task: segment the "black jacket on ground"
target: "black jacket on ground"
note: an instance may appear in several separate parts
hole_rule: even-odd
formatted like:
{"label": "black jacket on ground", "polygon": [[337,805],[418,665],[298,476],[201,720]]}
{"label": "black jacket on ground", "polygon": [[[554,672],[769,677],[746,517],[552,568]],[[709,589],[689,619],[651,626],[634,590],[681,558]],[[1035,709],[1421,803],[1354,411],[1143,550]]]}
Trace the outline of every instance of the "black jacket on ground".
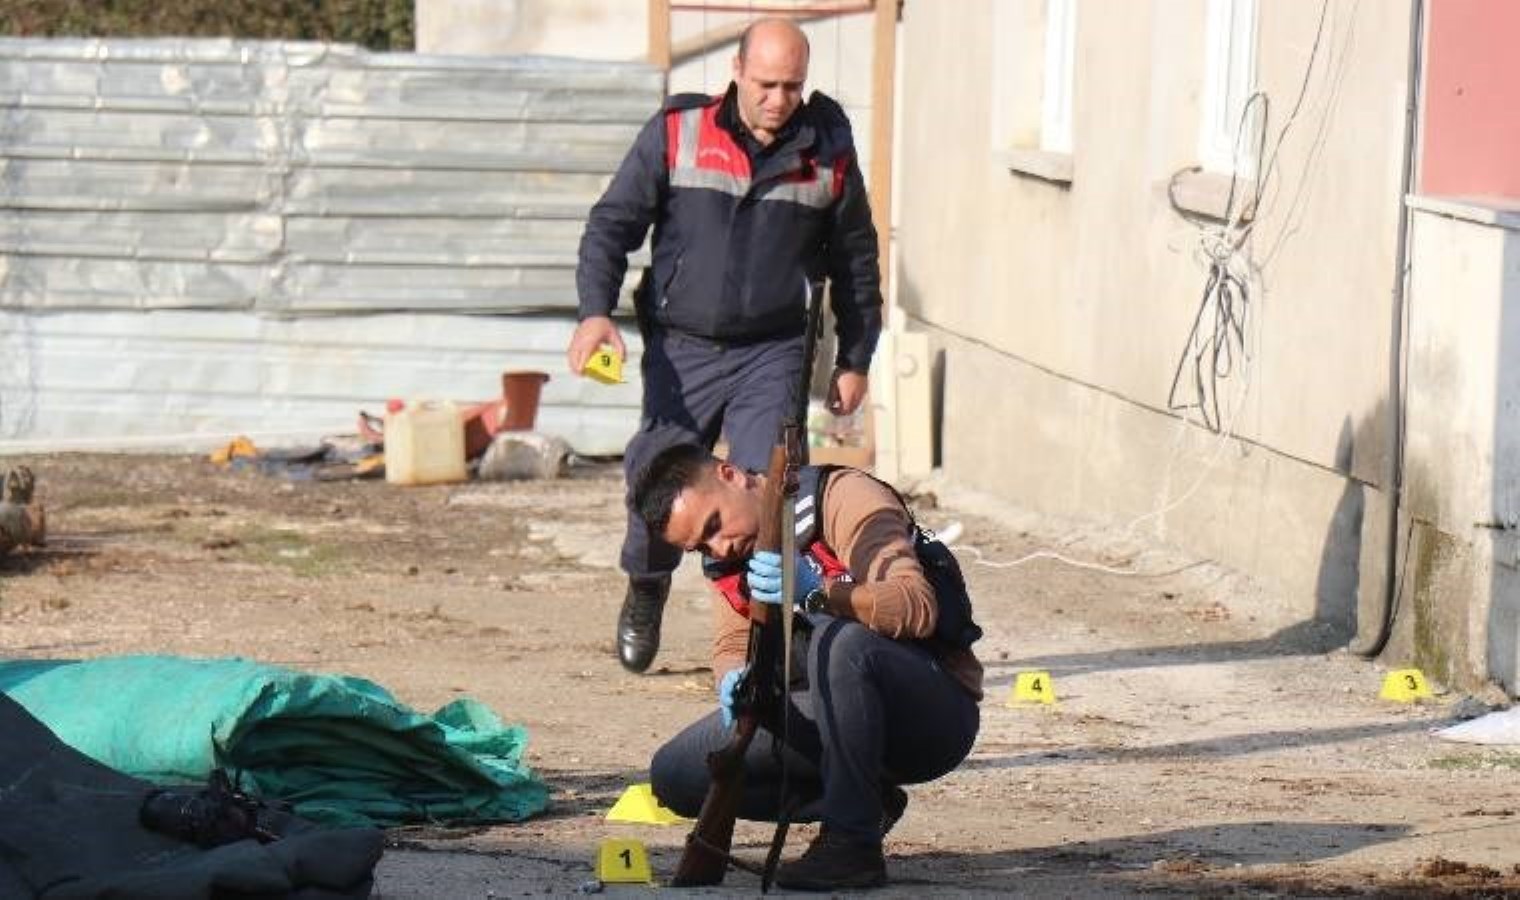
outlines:
{"label": "black jacket on ground", "polygon": [[837,365],[866,371],[882,324],[877,239],[847,117],[836,102],[817,91],[800,107],[772,145],[750,156],[734,111],[735,88],[722,95],[675,94],[643,128],[602,198],[593,207],[580,245],[577,278],[580,318],[609,314],[616,305],[629,253],[639,248],[652,225],[652,265],[635,298],[641,325],[724,341],[748,341],[798,335],[804,330],[807,285],[828,277],[838,337]]}

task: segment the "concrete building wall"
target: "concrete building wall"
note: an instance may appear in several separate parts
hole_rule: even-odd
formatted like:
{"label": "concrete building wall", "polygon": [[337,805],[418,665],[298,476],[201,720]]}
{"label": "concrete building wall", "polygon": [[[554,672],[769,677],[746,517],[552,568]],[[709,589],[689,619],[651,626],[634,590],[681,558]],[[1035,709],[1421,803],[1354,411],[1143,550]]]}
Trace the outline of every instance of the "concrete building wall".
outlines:
{"label": "concrete building wall", "polygon": [[1512,50],[1520,31],[1520,6],[1491,0],[1431,0],[1426,5],[1420,184],[1412,230],[1408,359],[1409,375],[1405,493],[1410,575],[1402,594],[1407,610],[1394,633],[1391,651],[1437,674],[1479,672],[1497,680],[1513,693],[1520,689],[1520,467],[1520,433],[1515,414],[1520,407],[1520,124],[1513,112],[1520,99],[1520,59]]}
{"label": "concrete building wall", "polygon": [[648,43],[647,0],[415,0],[417,52],[474,55],[551,55],[586,59],[641,60],[646,57]]}
{"label": "concrete building wall", "polygon": [[[623,60],[645,59],[648,48],[648,0],[416,0],[418,52],[475,55],[551,55],[590,59]],[[799,21],[811,44],[808,91],[820,90],[842,103],[854,126],[862,171],[870,171],[872,113],[871,80],[873,42],[872,15],[868,11],[840,15],[805,14]],[[760,15],[735,4],[736,12],[714,9],[674,9],[670,15],[670,39],[677,53],[668,77],[668,92],[714,93],[727,87],[739,28]],[[704,52],[679,52],[700,45],[710,47]]]}
{"label": "concrete building wall", "polygon": [[[992,90],[998,56],[1027,38],[1005,28],[1031,17],[1025,0],[947,3],[908,3],[904,12],[899,296],[915,327],[929,330],[943,346],[943,463],[949,474],[1036,508],[1104,519],[1165,537],[1255,575],[1298,613],[1347,624],[1362,592],[1373,601],[1381,589],[1378,521],[1387,455],[1384,415],[1400,188],[1409,11],[1408,4],[1331,1],[1321,30],[1318,5],[1262,3],[1259,10],[1256,81],[1271,103],[1260,214],[1241,259],[1254,269],[1244,327],[1245,351],[1220,385],[1221,415],[1237,437],[1224,439],[1168,406],[1169,391],[1205,286],[1200,258],[1212,220],[1174,211],[1167,194],[1174,176],[1197,163],[1204,75],[1206,3],[1082,0],[1077,5],[1072,153],[1065,163],[1071,180],[1032,175],[1015,147],[999,146],[995,100],[1030,92]],[[1228,179],[1183,173],[1177,182],[1203,198],[1222,198]],[[1278,149],[1277,142],[1301,89],[1304,97]]]}
{"label": "concrete building wall", "polygon": [[1520,407],[1520,223],[1520,203],[1508,211],[1438,198],[1418,197],[1412,232],[1405,502],[1411,543],[1407,614],[1396,632],[1392,651],[1442,676],[1460,678],[1464,672],[1485,672],[1513,691],[1520,686],[1520,453],[1520,430],[1515,413]]}

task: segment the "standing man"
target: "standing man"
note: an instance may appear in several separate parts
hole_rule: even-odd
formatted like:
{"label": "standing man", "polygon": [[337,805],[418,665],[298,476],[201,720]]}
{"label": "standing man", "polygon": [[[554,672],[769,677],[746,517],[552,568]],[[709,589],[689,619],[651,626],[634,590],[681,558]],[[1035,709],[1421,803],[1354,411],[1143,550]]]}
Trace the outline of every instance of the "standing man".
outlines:
{"label": "standing man", "polygon": [[[567,350],[569,369],[577,375],[603,343],[626,356],[623,339],[611,317],[627,267],[627,254],[639,248],[652,225],[652,261],[635,294],[635,312],[644,341],[642,421],[623,458],[628,482],[662,449],[689,441],[710,449],[724,435],[731,462],[742,469],[764,469],[802,366],[806,298],[828,278],[838,347],[828,400],[832,413],[847,416],[861,405],[881,321],[877,239],[847,117],[836,102],[819,92],[802,102],[810,52],[805,35],[790,19],[766,18],[753,22],[741,37],[728,90],[718,96],[675,94],[645,126],[590,216],[580,246],[577,276],[580,321]],[[645,671],[658,651],[661,618],[680,553],[630,510],[620,561],[630,580],[616,630],[619,660],[631,672]]]}

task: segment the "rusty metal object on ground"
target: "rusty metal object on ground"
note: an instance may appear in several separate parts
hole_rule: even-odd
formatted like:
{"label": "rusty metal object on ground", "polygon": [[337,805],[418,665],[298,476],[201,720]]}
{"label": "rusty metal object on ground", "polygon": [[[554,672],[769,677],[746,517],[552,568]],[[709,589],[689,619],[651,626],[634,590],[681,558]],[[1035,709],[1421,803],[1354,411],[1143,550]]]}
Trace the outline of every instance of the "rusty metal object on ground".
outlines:
{"label": "rusty metal object on ground", "polygon": [[26,545],[41,546],[45,541],[45,517],[42,505],[35,500],[35,477],[28,467],[18,466],[4,474],[3,489],[0,493],[0,556],[17,547]]}

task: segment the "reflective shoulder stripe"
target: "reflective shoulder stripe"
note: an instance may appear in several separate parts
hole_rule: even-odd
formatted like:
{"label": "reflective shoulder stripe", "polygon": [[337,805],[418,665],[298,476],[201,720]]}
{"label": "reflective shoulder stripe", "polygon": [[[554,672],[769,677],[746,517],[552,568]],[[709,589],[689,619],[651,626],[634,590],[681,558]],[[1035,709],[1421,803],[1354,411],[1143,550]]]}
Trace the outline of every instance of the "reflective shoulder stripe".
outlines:
{"label": "reflective shoulder stripe", "polygon": [[834,180],[833,167],[818,167],[814,178],[798,181],[783,181],[769,188],[759,199],[763,201],[777,201],[790,202],[817,209],[827,208],[835,198],[832,188]]}
{"label": "reflective shoulder stripe", "polygon": [[684,110],[680,113],[679,136],[675,142],[676,150],[671,162],[670,183],[672,187],[707,189],[742,197],[749,189],[748,159],[744,152],[716,122],[717,104]]}
{"label": "reflective shoulder stripe", "polygon": [[702,119],[705,108],[695,107],[681,111],[679,118],[679,138],[673,168],[682,169],[695,167],[697,159],[697,151],[702,129]]}
{"label": "reflective shoulder stripe", "polygon": [[695,168],[675,169],[670,173],[670,183],[672,187],[696,188],[714,190],[735,196],[743,196],[749,189],[749,180],[738,178],[728,173],[704,170]]}
{"label": "reflective shoulder stripe", "polygon": [[770,187],[759,199],[764,200],[790,202],[817,209],[826,208],[842,195],[845,173],[851,157],[847,154],[839,157],[830,165],[805,165],[804,169]]}
{"label": "reflective shoulder stripe", "polygon": [[816,520],[814,512],[815,502],[815,496],[810,493],[798,498],[794,503],[795,517],[795,535],[799,538],[806,539],[814,525]]}

